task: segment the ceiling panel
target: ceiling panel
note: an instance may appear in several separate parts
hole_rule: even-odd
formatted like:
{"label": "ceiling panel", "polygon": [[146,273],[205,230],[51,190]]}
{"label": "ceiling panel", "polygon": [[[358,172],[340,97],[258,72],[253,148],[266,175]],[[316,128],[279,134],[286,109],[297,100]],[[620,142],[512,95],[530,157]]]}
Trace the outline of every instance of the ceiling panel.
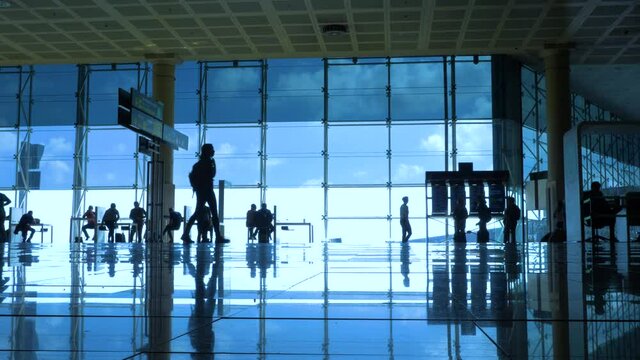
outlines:
{"label": "ceiling panel", "polygon": [[[599,64],[629,63],[637,60],[640,44],[640,7],[635,0],[580,0],[543,2],[538,0],[182,0],[59,0],[44,1],[9,0],[12,6],[0,9],[0,39],[5,45],[0,48],[0,64],[14,65],[18,62],[45,63],[68,62],[70,57],[78,62],[104,62],[139,61],[147,54],[169,54],[187,60],[262,58],[267,57],[325,56],[456,55],[505,53],[537,57],[546,43],[570,43],[575,49],[574,63]],[[329,36],[323,33],[323,26],[331,24],[345,25],[351,34]]]}

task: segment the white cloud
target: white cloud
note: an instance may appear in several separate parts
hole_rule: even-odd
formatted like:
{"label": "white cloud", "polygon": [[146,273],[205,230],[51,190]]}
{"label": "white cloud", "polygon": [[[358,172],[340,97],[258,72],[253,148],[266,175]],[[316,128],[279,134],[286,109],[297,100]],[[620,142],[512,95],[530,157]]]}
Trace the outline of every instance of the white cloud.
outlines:
{"label": "white cloud", "polygon": [[356,178],[363,178],[367,177],[368,173],[366,171],[360,170],[356,170],[358,171],[353,172],[353,176]]}
{"label": "white cloud", "polygon": [[64,137],[54,137],[49,139],[46,148],[50,155],[68,154],[72,153],[73,147],[71,143],[67,141]]}
{"label": "white cloud", "polygon": [[114,173],[110,172],[109,172],[105,174],[105,179],[109,182],[114,182],[116,179],[116,175]]}
{"label": "white cloud", "polygon": [[53,176],[53,179],[56,184],[62,184],[69,179],[69,175],[72,171],[71,165],[63,161],[56,160],[52,161],[48,161],[44,164],[51,170],[46,172],[49,176]]}
{"label": "white cloud", "polygon": [[393,180],[398,182],[414,180],[417,175],[420,180],[423,175],[424,177],[425,167],[418,165],[414,165],[401,163],[398,167],[393,175]]}
{"label": "white cloud", "polygon": [[323,180],[323,178],[316,178],[312,179],[308,179],[303,182],[303,186],[318,186],[322,184]]}
{"label": "white cloud", "polygon": [[272,159],[268,159],[266,163],[267,167],[275,167],[281,165],[285,163],[285,160],[278,158],[270,158]]}
{"label": "white cloud", "polygon": [[222,143],[216,147],[216,154],[223,155],[229,155],[234,153],[236,149],[235,148],[232,144],[228,143]]}
{"label": "white cloud", "polygon": [[441,152],[444,151],[445,143],[444,137],[439,134],[431,134],[426,139],[422,139],[420,143],[420,148],[424,150],[431,151],[437,151]]}

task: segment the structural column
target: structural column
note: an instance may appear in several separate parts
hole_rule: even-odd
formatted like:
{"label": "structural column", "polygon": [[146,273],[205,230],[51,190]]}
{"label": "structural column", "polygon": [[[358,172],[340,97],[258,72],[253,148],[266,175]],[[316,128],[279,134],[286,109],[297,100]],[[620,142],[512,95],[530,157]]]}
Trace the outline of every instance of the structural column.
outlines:
{"label": "structural column", "polygon": [[563,136],[571,127],[570,112],[571,107],[570,92],[569,67],[569,52],[567,48],[546,49],[544,55],[547,97],[546,98],[547,143],[548,165],[548,197],[550,229],[554,227],[553,211],[559,201],[564,201],[564,181]]}
{"label": "structural column", "polygon": [[[163,117],[165,125],[174,126],[175,79],[175,61],[171,59],[167,60],[159,61],[153,64],[153,99],[164,102],[164,112]],[[160,152],[158,160],[164,164],[164,170],[162,176],[162,184],[156,184],[152,183],[152,187],[160,185],[163,190],[162,199],[162,212],[159,214],[153,214],[152,224],[163,224],[162,218],[163,214],[168,214],[169,207],[174,207],[175,195],[175,187],[173,179],[173,149],[164,143],[160,145]]]}

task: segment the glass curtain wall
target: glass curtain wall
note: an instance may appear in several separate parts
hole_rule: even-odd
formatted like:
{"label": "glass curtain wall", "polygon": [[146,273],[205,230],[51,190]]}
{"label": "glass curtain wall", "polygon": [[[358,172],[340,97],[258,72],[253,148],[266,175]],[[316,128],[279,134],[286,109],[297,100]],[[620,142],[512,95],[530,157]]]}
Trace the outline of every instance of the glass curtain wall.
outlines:
{"label": "glass curtain wall", "polygon": [[[477,169],[492,169],[491,137],[478,138],[479,131],[491,135],[490,57],[474,63],[472,58],[434,57],[429,58],[294,59],[224,62],[186,62],[176,67],[176,127],[190,137],[190,148],[175,153],[176,209],[195,204],[187,177],[201,144],[208,141],[215,145],[219,179],[226,180],[225,226],[231,238],[244,238],[244,217],[251,203],[267,202],[270,208],[278,206],[278,222],[312,223],[316,238],[340,238],[351,243],[399,237],[399,208],[402,196],[409,196],[414,239],[425,238],[424,170],[456,170],[458,161],[473,161]],[[105,207],[114,201],[125,216],[135,199],[144,204],[146,158],[137,152],[137,135],[117,125],[117,88],[136,88],[145,94],[151,89],[149,64],[97,64],[0,68],[2,83],[0,90],[0,162],[10,176],[0,178],[0,189],[11,197],[19,207],[34,209],[36,216],[56,227],[56,238],[68,239],[69,218],[81,215],[89,205]],[[293,225],[290,232],[280,231],[278,237],[297,239],[308,232]],[[430,228],[443,236],[447,230],[444,221]],[[43,211],[52,200],[61,211]]]}
{"label": "glass curtain wall", "polygon": [[147,87],[146,74],[148,69],[146,65],[136,64],[113,65],[49,65],[0,68],[1,85],[0,90],[0,162],[5,174],[0,180],[0,190],[9,196],[14,206],[33,211],[43,224],[51,225],[58,241],[68,239],[71,214],[81,214],[87,206],[107,206],[112,201],[128,210],[134,200],[142,200],[144,192],[144,158],[137,154],[136,135],[117,125],[117,89],[134,87],[146,93]]}
{"label": "glass curtain wall", "polygon": [[[492,166],[490,58],[482,58],[475,64],[472,58],[434,57],[436,58],[299,59],[201,63],[200,93],[199,140],[215,144],[219,178],[232,184],[225,197],[234,201],[225,203],[225,224],[232,237],[244,237],[244,216],[251,203],[267,202],[269,208],[278,207],[278,222],[313,223],[316,237],[338,238],[344,241],[357,242],[394,238],[400,233],[399,210],[402,196],[409,196],[414,238],[425,238],[424,171],[455,169],[458,161],[474,161],[477,169],[490,170]],[[279,232],[278,237],[300,238],[303,229],[293,228],[291,232]],[[444,222],[431,228],[444,236],[446,227]],[[489,137],[478,138],[477,133],[485,130]],[[176,178],[185,177],[189,165],[185,165],[184,174],[176,174]],[[193,203],[187,191],[185,203]]]}
{"label": "glass curtain wall", "polygon": [[[630,149],[638,149],[637,140],[630,136],[616,135],[589,135],[581,142],[586,145],[583,149],[583,190],[588,190],[592,181],[602,182],[604,191],[611,195],[623,195],[626,190],[638,185],[640,178],[640,168],[637,154]],[[531,188],[537,178],[536,174],[547,171],[546,136],[546,89],[544,75],[524,65],[522,71],[522,95],[523,165],[525,188]],[[585,121],[598,122],[609,121],[614,122],[623,120],[621,118],[577,94],[571,94],[571,120],[572,126]],[[545,211],[536,209],[531,191],[528,191],[529,199],[525,199],[528,240],[536,241],[548,232]],[[545,192],[542,183],[539,190]]]}

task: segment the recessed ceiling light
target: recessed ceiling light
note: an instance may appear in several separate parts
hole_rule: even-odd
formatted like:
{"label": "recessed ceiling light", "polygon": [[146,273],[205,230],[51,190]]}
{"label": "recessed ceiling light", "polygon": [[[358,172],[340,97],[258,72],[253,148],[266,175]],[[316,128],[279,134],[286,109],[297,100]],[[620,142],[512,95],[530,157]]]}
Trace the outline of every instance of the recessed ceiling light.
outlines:
{"label": "recessed ceiling light", "polygon": [[0,8],[8,8],[12,6],[12,3],[8,1],[4,0],[0,0]]}
{"label": "recessed ceiling light", "polygon": [[337,36],[346,35],[348,32],[348,28],[346,25],[342,24],[327,24],[322,27],[322,32],[324,35],[331,36]]}

